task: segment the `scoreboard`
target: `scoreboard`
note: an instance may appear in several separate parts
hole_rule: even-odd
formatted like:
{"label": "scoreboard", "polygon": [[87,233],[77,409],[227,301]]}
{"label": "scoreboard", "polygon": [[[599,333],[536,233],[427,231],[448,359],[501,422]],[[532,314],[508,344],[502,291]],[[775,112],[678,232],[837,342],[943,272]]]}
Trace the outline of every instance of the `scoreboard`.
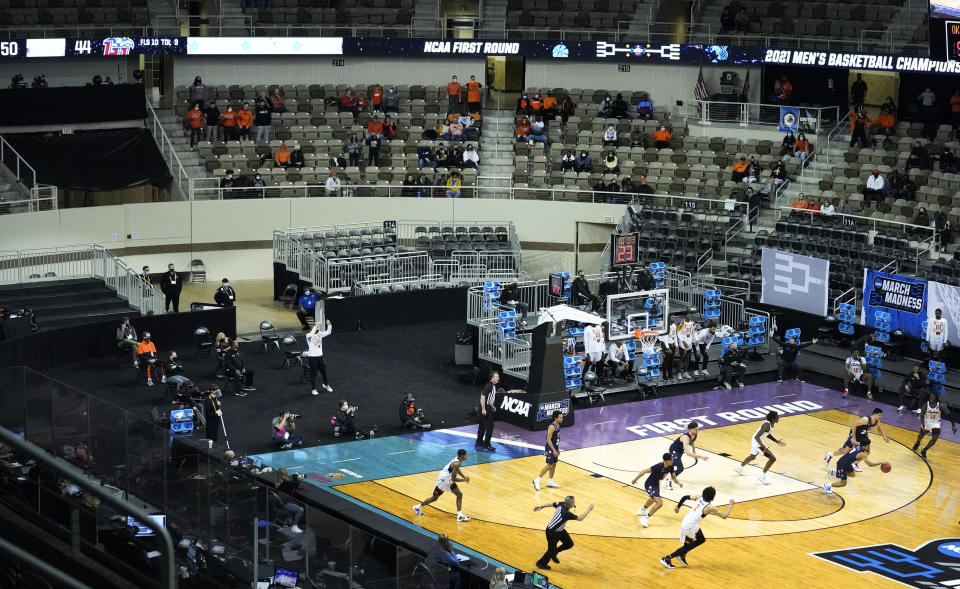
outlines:
{"label": "scoreboard", "polygon": [[144,54],[187,54],[187,37],[128,37],[116,36],[103,38],[55,38],[33,39],[13,39],[0,42],[0,59],[81,57],[104,56],[126,56]]}
{"label": "scoreboard", "polygon": [[624,266],[635,265],[640,262],[639,247],[639,233],[630,233],[628,234],[611,234],[611,263],[615,266]]}

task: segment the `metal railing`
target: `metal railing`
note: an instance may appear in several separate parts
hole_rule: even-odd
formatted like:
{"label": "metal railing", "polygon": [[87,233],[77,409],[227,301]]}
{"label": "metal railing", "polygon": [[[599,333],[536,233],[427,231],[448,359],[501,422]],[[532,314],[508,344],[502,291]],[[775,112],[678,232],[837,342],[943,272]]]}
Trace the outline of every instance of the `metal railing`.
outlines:
{"label": "metal railing", "polygon": [[41,249],[27,249],[16,251],[0,252],[0,284],[26,284],[54,280],[90,278],[102,279],[108,288],[112,289],[132,307],[147,315],[164,313],[164,296],[151,284],[145,283],[137,273],[109,251],[98,245],[83,245]]}
{"label": "metal railing", "polygon": [[[159,555],[163,564],[159,567],[160,577],[160,587],[173,589],[178,585],[175,573],[175,556],[172,536],[165,526],[154,521],[147,512],[127,500],[119,498],[105,488],[102,482],[89,478],[87,474],[75,466],[61,459],[55,458],[45,449],[39,447],[10,431],[4,427],[0,427],[0,443],[13,449],[18,455],[31,458],[39,465],[57,474],[122,514],[129,515],[159,536],[161,550]],[[7,551],[25,557],[24,562],[43,573],[59,580],[67,585],[74,585],[74,580],[52,564],[36,558],[3,540],[0,544],[0,551]],[[79,534],[79,529],[71,529],[73,535]]]}
{"label": "metal railing", "polygon": [[[36,171],[16,150],[6,139],[0,136],[0,161],[13,176],[14,184],[12,188],[5,192],[0,191],[0,215],[5,214],[23,213],[53,210],[58,209],[58,189],[54,186],[37,183]],[[0,186],[5,185],[7,179],[4,174],[0,174]]]}
{"label": "metal railing", "polygon": [[808,210],[794,210],[788,206],[781,206],[776,208],[778,220],[788,216],[809,221],[832,219],[849,220],[860,226],[866,225],[874,232],[884,229],[891,229],[904,234],[915,234],[929,232],[930,236],[920,241],[927,242],[936,236],[936,228],[897,221],[888,220],[853,214],[835,213],[831,215],[824,215],[818,211]]}
{"label": "metal railing", "polygon": [[841,293],[834,298],[832,307],[834,316],[836,316],[839,312],[838,308],[840,304],[852,304],[856,307],[860,299],[857,287],[851,287]]}
{"label": "metal railing", "polygon": [[[781,107],[790,105],[736,102],[693,101],[685,101],[684,105],[674,105],[673,110],[674,116],[703,125],[711,125],[716,122],[723,123],[733,123],[745,127],[752,125],[766,125],[775,126],[779,125]],[[804,111],[811,111],[815,113],[816,128],[806,132],[815,133],[819,132],[824,122],[836,121],[839,114],[838,106],[818,107],[799,107]]]}
{"label": "metal railing", "polygon": [[824,152],[827,158],[827,160],[832,162],[832,156],[830,151],[833,146],[833,142],[839,137],[839,135],[847,130],[850,118],[850,113],[848,112],[844,117],[837,122],[833,129],[831,129],[827,136],[825,151]]}
{"label": "metal railing", "polygon": [[179,189],[181,197],[185,199],[193,200],[193,183],[190,176],[186,171],[182,163],[175,147],[168,136],[157,114],[149,100],[145,100],[148,126],[151,130],[156,143],[172,174],[174,183]]}
{"label": "metal railing", "polygon": [[37,184],[36,177],[36,171],[16,150],[6,139],[0,136],[0,161],[10,169],[15,175],[17,179],[23,186],[32,191]]}

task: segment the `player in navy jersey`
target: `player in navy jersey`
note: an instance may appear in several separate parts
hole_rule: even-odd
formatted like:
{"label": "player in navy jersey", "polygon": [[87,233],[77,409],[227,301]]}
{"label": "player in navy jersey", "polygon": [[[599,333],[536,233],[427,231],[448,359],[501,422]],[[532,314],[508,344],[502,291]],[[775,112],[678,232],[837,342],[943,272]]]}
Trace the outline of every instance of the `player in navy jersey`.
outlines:
{"label": "player in navy jersey", "polygon": [[679,488],[683,486],[676,478],[673,466],[673,457],[669,452],[662,455],[662,462],[653,465],[638,473],[631,483],[635,485],[642,476],[647,474],[648,476],[644,483],[644,488],[650,497],[638,511],[638,515],[642,516],[641,525],[646,528],[649,524],[649,518],[659,510],[663,504],[660,494],[660,482],[665,476],[669,475]]}
{"label": "player in navy jersey", "polygon": [[541,491],[540,483],[543,476],[549,472],[549,476],[546,486],[552,488],[560,488],[553,480],[559,455],[559,430],[563,420],[563,414],[559,411],[553,411],[553,420],[547,429],[544,452],[546,464],[541,470],[539,474],[533,481],[534,488],[538,491]]}
{"label": "player in navy jersey", "polygon": [[[889,439],[883,431],[880,422],[882,418],[883,411],[879,408],[875,408],[870,416],[858,417],[852,426],[847,439],[843,445],[835,452],[827,452],[824,458],[825,467],[829,465],[830,460],[836,456],[843,456],[850,452],[856,445],[863,446],[870,446],[870,441],[868,433],[873,429],[882,436],[885,442],[889,443]],[[860,468],[854,463],[853,470],[860,471]]]}
{"label": "player in navy jersey", "polygon": [[883,463],[869,461],[870,447],[869,442],[864,446],[856,445],[853,449],[844,455],[837,461],[836,470],[829,470],[829,476],[835,476],[839,481],[832,484],[828,482],[823,483],[823,488],[827,494],[833,493],[833,489],[846,486],[848,476],[853,478],[856,474],[853,467],[855,462],[860,461],[864,461],[868,466],[873,467],[879,466]]}
{"label": "player in navy jersey", "polygon": [[[694,443],[697,438],[699,429],[699,424],[692,420],[688,425],[688,432],[681,435],[673,441],[668,450],[672,456],[675,475],[674,479],[679,476],[685,468],[682,462],[682,456],[685,455],[695,459],[708,460],[708,456],[696,454]],[[668,478],[667,489],[673,489],[670,481]]]}

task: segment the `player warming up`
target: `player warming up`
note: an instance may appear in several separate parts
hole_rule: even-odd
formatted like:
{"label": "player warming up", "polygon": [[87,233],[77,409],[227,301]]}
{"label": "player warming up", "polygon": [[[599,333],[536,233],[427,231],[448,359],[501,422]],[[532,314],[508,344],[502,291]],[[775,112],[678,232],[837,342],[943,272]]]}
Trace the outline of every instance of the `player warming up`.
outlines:
{"label": "player warming up", "polygon": [[942,309],[935,309],[935,317],[929,320],[927,329],[928,339],[928,346],[931,356],[934,360],[940,361],[944,349],[949,345],[948,336],[948,321],[942,317]]}
{"label": "player warming up", "polygon": [[840,481],[832,484],[828,482],[823,483],[823,488],[827,494],[833,493],[833,489],[846,486],[848,476],[852,477],[856,476],[856,470],[853,468],[856,461],[864,461],[868,466],[873,467],[887,465],[881,470],[889,471],[889,463],[876,463],[869,460],[870,447],[869,442],[864,446],[856,446],[837,461],[836,471],[830,469],[828,476],[834,476]]}
{"label": "player warming up", "polygon": [[851,356],[846,359],[845,364],[843,397],[846,398],[849,394],[849,382],[855,382],[865,384],[867,391],[867,398],[872,399],[872,394],[873,376],[864,371],[864,359],[860,356],[860,352],[855,349],[851,351]]}
{"label": "player warming up", "polygon": [[957,427],[946,404],[941,404],[938,395],[931,391],[927,402],[921,408],[921,428],[916,441],[911,449],[916,453],[925,434],[930,434],[931,440],[920,452],[921,456],[925,461],[927,457],[926,452],[938,441],[941,431],[941,425],[942,417],[947,417],[951,423],[953,433],[957,433]]}
{"label": "player warming up", "polygon": [[644,488],[650,497],[637,513],[642,517],[640,524],[645,528],[649,526],[649,518],[661,508],[663,504],[660,494],[660,482],[665,476],[669,475],[679,488],[683,486],[676,478],[673,467],[673,459],[671,453],[665,453],[662,458],[662,462],[653,465],[637,474],[631,484],[635,485],[642,476],[647,474],[648,476],[644,483]]}
{"label": "player warming up", "polygon": [[[824,459],[824,463],[826,467],[834,456],[843,456],[850,452],[856,445],[861,447],[865,446],[869,447],[870,442],[868,434],[870,430],[874,430],[882,436],[885,442],[889,443],[889,439],[884,433],[880,423],[883,412],[881,408],[875,408],[870,416],[858,417],[854,423],[846,441],[839,449],[834,452],[826,452]],[[859,472],[861,470],[855,462],[852,469]]]}
{"label": "player warming up", "polygon": [[469,482],[469,477],[461,473],[461,467],[467,457],[467,451],[459,448],[456,458],[450,461],[439,473],[432,496],[413,506],[413,509],[418,516],[423,516],[423,507],[436,501],[446,491],[450,491],[456,496],[457,522],[465,522],[471,519],[462,513],[462,494],[457,485],[458,482]]}
{"label": "player warming up", "polygon": [[785,442],[781,440],[777,440],[772,434],[772,428],[779,420],[778,412],[774,411],[770,411],[751,439],[751,447],[750,454],[735,469],[738,475],[743,475],[743,468],[755,459],[758,454],[762,453],[768,459],[762,471],[757,478],[760,482],[766,485],[770,484],[766,476],[766,474],[776,460],[775,456],[763,442],[762,438],[766,433],[765,437],[781,446],[785,446]]}
{"label": "player warming up", "polygon": [[695,500],[696,503],[688,514],[683,518],[681,528],[681,539],[685,544],[669,555],[662,557],[659,562],[668,569],[676,568],[672,561],[675,557],[683,566],[688,566],[686,555],[695,548],[703,544],[706,540],[699,523],[708,515],[716,515],[726,520],[732,511],[735,501],[731,499],[725,512],[721,512],[711,504],[716,494],[715,488],[711,486],[704,489],[702,495],[683,496],[675,509],[677,513],[688,499]]}
{"label": "player warming up", "polygon": [[[694,444],[698,435],[699,427],[698,422],[692,421],[688,424],[688,432],[680,435],[677,439],[673,441],[668,450],[673,459],[675,475],[671,478],[676,478],[683,472],[685,468],[682,462],[682,456],[686,455],[692,458],[697,459],[708,460],[708,456],[696,454]],[[672,490],[672,485],[669,478],[667,484],[667,489]]]}
{"label": "player warming up", "polygon": [[560,488],[553,480],[558,460],[559,450],[559,430],[563,420],[563,414],[559,411],[553,411],[553,420],[547,429],[546,440],[544,451],[546,465],[542,469],[537,477],[533,481],[533,485],[537,492],[541,490],[541,480],[544,474],[550,473],[546,486],[552,488]]}

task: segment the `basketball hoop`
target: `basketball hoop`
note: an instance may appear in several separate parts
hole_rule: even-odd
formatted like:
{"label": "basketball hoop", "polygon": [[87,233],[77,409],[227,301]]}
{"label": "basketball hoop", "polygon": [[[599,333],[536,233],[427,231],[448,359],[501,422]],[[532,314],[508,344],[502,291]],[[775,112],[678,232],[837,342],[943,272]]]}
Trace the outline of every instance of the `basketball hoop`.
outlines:
{"label": "basketball hoop", "polygon": [[641,351],[644,353],[652,352],[656,346],[659,335],[656,331],[637,329],[639,330],[635,330],[635,338],[639,340]]}

